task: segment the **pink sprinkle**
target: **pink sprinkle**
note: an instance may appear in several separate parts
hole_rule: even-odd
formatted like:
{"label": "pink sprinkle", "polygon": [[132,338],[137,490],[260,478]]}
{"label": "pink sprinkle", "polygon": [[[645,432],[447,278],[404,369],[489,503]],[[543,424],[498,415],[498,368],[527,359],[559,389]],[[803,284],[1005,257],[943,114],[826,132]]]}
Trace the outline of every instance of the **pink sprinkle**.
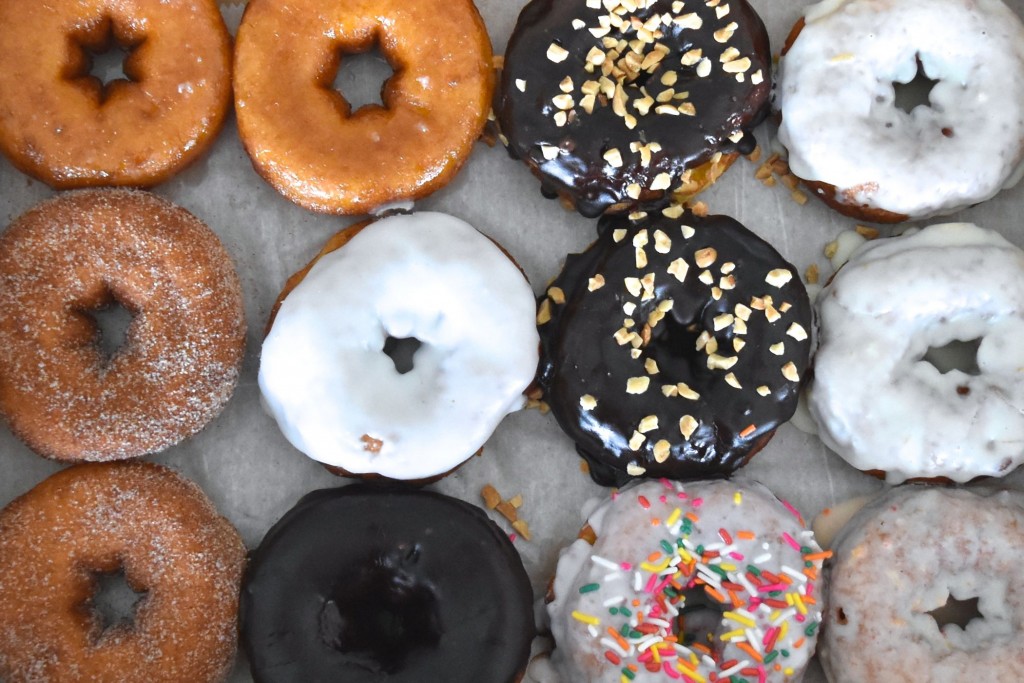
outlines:
{"label": "pink sprinkle", "polygon": [[757,587],[758,592],[763,593],[768,592],[785,590],[788,584],[782,583],[777,583],[775,584],[761,586]]}
{"label": "pink sprinkle", "polygon": [[616,501],[620,495],[617,489],[611,493],[611,499],[612,501]]}
{"label": "pink sprinkle", "polygon": [[511,542],[515,542],[515,541],[517,538],[517,534],[515,533],[510,533],[508,537]]}
{"label": "pink sprinkle", "polygon": [[805,585],[805,589],[804,594],[806,596],[811,596],[813,592],[814,586],[813,582],[808,581]]}
{"label": "pink sprinkle", "polygon": [[648,580],[645,589],[645,593],[653,593],[655,585],[657,578],[657,574],[652,574]]}
{"label": "pink sprinkle", "polygon": [[800,546],[787,532],[783,532],[782,537],[785,542],[798,552],[800,552]]}
{"label": "pink sprinkle", "polygon": [[781,627],[773,626],[765,631],[762,643],[765,650],[769,650],[774,643],[775,639]]}
{"label": "pink sprinkle", "polygon": [[757,667],[758,675],[758,679],[759,683],[766,683],[766,674],[764,666],[760,663]]}
{"label": "pink sprinkle", "polygon": [[731,551],[728,555],[733,559],[739,561],[743,561],[744,559],[744,555],[736,551]]}
{"label": "pink sprinkle", "polygon": [[664,504],[667,504],[667,496],[663,495],[659,496],[659,501]]}
{"label": "pink sprinkle", "polygon": [[666,674],[670,677],[674,679],[680,679],[681,675],[674,669],[669,661],[665,661],[663,664],[663,669]]}
{"label": "pink sprinkle", "polygon": [[688,498],[688,494],[684,492],[681,491],[677,493],[677,498],[681,500],[684,500]]}
{"label": "pink sprinkle", "polygon": [[620,564],[620,568],[625,571],[631,571],[632,569],[632,565],[627,562],[623,562]]}
{"label": "pink sprinkle", "polygon": [[637,656],[637,660],[641,662],[645,663],[653,659],[653,655],[650,648]]}
{"label": "pink sprinkle", "polygon": [[702,504],[704,499],[700,498],[694,498],[691,503],[694,508],[699,508]]}
{"label": "pink sprinkle", "polygon": [[669,489],[673,488],[672,482],[666,478],[660,478],[659,481],[665,488],[669,488]]}
{"label": "pink sprinkle", "polygon": [[806,617],[803,615],[799,613],[795,615],[795,620],[798,622],[802,623],[806,621]]}
{"label": "pink sprinkle", "polygon": [[656,594],[660,594],[664,589],[671,581],[672,577],[667,575],[663,581],[659,583],[653,592]]}
{"label": "pink sprinkle", "polygon": [[793,516],[797,518],[801,525],[806,525],[802,517],[798,511],[789,502],[785,500],[781,500],[783,505]]}

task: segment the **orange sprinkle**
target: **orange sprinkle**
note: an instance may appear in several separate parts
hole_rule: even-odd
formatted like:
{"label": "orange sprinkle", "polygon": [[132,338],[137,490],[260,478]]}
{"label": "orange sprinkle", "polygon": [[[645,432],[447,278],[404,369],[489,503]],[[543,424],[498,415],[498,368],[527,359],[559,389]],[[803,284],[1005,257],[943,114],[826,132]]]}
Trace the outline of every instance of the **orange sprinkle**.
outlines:
{"label": "orange sprinkle", "polygon": [[736,532],[737,537],[744,540],[752,540],[756,538],[756,535],[751,531],[744,530]]}
{"label": "orange sprinkle", "polygon": [[684,516],[692,522],[695,523],[699,522],[699,516],[692,511],[688,511]]}
{"label": "orange sprinkle", "polygon": [[778,576],[780,582],[792,585],[793,581],[791,577],[781,572]]}
{"label": "orange sprinkle", "polygon": [[629,649],[629,643],[621,636],[617,630],[611,627],[607,627],[607,632],[623,650],[628,651]]}
{"label": "orange sprinkle", "polygon": [[632,602],[632,606],[635,607],[639,607],[641,603],[639,599],[634,599]]}
{"label": "orange sprinkle", "polygon": [[739,437],[744,438],[752,434],[756,431],[756,426],[753,424],[749,424],[744,430],[740,432]]}
{"label": "orange sprinkle", "polygon": [[[746,642],[741,641],[736,643],[737,647],[743,650],[758,662],[763,662],[763,657],[757,651]],[[795,648],[800,646],[795,644]]]}
{"label": "orange sprinkle", "polygon": [[721,603],[726,603],[726,598],[719,592],[710,586],[705,585],[705,592],[717,601]]}
{"label": "orange sprinkle", "polygon": [[804,644],[806,638],[802,637],[801,638],[793,643],[793,647],[797,649],[801,648]]}
{"label": "orange sprinkle", "polygon": [[627,667],[629,669],[634,673],[638,671],[638,666],[635,664],[628,664]]}
{"label": "orange sprinkle", "polygon": [[743,606],[746,604],[733,589],[728,591],[731,600],[734,607],[738,608]]}
{"label": "orange sprinkle", "polygon": [[661,525],[661,520],[658,518],[652,518],[651,521],[651,525],[656,527]]}
{"label": "orange sprinkle", "polygon": [[804,555],[804,560],[809,561],[824,560],[832,557],[834,553],[830,550]]}
{"label": "orange sprinkle", "polygon": [[662,554],[659,552],[653,552],[647,557],[647,561],[652,564],[656,562],[661,558]]}
{"label": "orange sprinkle", "polygon": [[703,653],[709,655],[713,654],[710,649],[702,643],[694,642],[689,646],[691,650],[695,650]]}

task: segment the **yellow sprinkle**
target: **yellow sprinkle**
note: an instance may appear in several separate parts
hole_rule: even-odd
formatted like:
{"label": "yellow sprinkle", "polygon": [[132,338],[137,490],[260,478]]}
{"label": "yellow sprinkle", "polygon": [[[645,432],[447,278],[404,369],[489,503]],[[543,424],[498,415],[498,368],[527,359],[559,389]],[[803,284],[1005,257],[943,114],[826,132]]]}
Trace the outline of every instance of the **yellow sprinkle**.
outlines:
{"label": "yellow sprinkle", "polygon": [[706,683],[706,679],[702,676],[694,669],[689,667],[680,660],[677,660],[677,670],[684,674],[698,683]]}
{"label": "yellow sprinkle", "polygon": [[666,521],[665,524],[666,527],[670,527],[674,525],[679,519],[681,515],[681,509],[675,508]]}
{"label": "yellow sprinkle", "polygon": [[742,504],[742,493],[738,491],[736,492],[735,492],[733,497],[734,503],[737,506]]}
{"label": "yellow sprinkle", "polygon": [[596,626],[600,624],[600,619],[594,616],[588,615],[575,610],[570,615],[577,620],[586,624],[592,625]]}
{"label": "yellow sprinkle", "polygon": [[736,630],[721,634],[720,639],[727,642],[737,639],[745,638],[745,631],[742,629],[738,629]]}
{"label": "yellow sprinkle", "polygon": [[784,640],[788,632],[788,628],[789,620],[782,622],[782,624],[777,642]]}
{"label": "yellow sprinkle", "polygon": [[750,628],[755,627],[755,620],[732,611],[727,611],[723,613],[723,617]]}
{"label": "yellow sprinkle", "polygon": [[807,615],[807,609],[800,595],[795,593],[791,595],[793,595],[793,601],[798,611],[802,615]]}
{"label": "yellow sprinkle", "polygon": [[667,568],[672,558],[666,558],[664,561],[655,565],[645,562],[640,564],[640,567],[646,571],[652,573],[659,573]]}
{"label": "yellow sprinkle", "polygon": [[735,564],[727,563],[723,563],[718,566],[722,569],[728,572],[734,571],[738,568]]}

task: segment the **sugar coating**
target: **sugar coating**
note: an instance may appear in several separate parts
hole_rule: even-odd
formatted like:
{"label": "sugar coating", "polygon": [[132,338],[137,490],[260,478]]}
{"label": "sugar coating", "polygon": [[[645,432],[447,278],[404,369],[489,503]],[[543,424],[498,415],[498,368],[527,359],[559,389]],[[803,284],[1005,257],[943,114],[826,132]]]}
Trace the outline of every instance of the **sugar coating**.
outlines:
{"label": "sugar coating", "polygon": [[[479,449],[504,417],[524,405],[523,393],[534,377],[538,361],[539,340],[535,323],[536,305],[531,288],[517,267],[496,245],[464,221],[439,213],[422,212],[385,218],[366,227],[341,248],[323,256],[283,301],[263,345],[259,381],[266,405],[289,441],[309,457],[352,473],[376,473],[393,479],[421,479],[448,472]],[[387,337],[418,339],[422,344],[414,356],[413,370],[401,375],[383,349]]]}
{"label": "sugar coating", "polygon": [[[619,683],[628,667],[636,667],[628,678],[636,683],[681,680],[724,680],[799,681],[814,649],[825,601],[818,577],[824,555],[800,517],[760,484],[719,481],[682,484],[664,481],[643,483],[616,494],[592,513],[586,521],[596,540],[592,545],[583,537],[561,552],[553,586],[554,601],[547,605],[556,646],[551,659],[563,682]],[[709,604],[721,603],[721,617],[713,642],[677,643],[683,634],[676,619],[688,620],[687,602],[707,590]],[[681,602],[673,602],[671,591],[693,591]]]}
{"label": "sugar coating", "polygon": [[[163,449],[198,431],[224,407],[236,384],[244,348],[245,325],[240,285],[229,255],[215,235],[193,215],[151,194],[124,190],[90,190],[64,194],[35,207],[14,221],[0,239],[0,408],[16,434],[41,455],[66,460],[103,461],[137,456]],[[134,314],[122,347],[108,363],[98,348],[96,326],[87,313],[116,301]]]}
{"label": "sugar coating", "polygon": [[[996,233],[970,224],[940,224],[910,235],[867,243],[850,259],[818,297],[820,332],[809,405],[824,442],[859,470],[883,470],[891,484],[915,477],[946,477],[962,483],[979,476],[1002,476],[1024,461],[1024,375],[1024,348],[1019,341],[1024,335],[1024,253]],[[978,376],[955,369],[943,374],[923,358],[930,348],[941,348],[953,340],[968,341],[981,339],[977,354]]]}
{"label": "sugar coating", "polygon": [[[163,467],[146,463],[85,464],[61,471],[0,511],[0,681],[46,683],[57,681],[167,683],[220,681],[229,673],[236,648],[239,586],[246,556],[243,543],[231,524],[220,516],[198,486]],[[146,592],[130,627],[119,625],[104,631],[87,604],[93,590],[92,575],[122,569],[131,588]]]}
{"label": "sugar coating", "polygon": [[[897,488],[861,510],[847,526],[834,545],[836,556],[829,570],[829,618],[821,649],[821,661],[830,681],[837,683],[914,680],[947,683],[975,680],[1016,681],[1024,664],[1024,641],[1020,625],[1024,620],[1024,566],[1020,561],[1020,549],[1024,542],[1024,498],[1020,493],[1004,491],[996,493],[934,487],[906,486]],[[949,595],[958,600],[977,598],[981,619],[972,619],[964,629],[952,624],[940,629],[928,612],[944,605]]]}
{"label": "sugar coating", "polygon": [[[833,184],[844,204],[861,204],[917,219],[948,213],[989,198],[1017,177],[1014,172],[1024,163],[1024,23],[999,0],[831,0],[809,8],[804,27],[781,63],[777,105],[783,113],[778,136],[788,150],[791,170],[802,179]],[[917,106],[909,114],[895,106],[893,82],[909,83],[916,74],[918,57],[928,78],[939,81],[929,95],[931,106]]]}

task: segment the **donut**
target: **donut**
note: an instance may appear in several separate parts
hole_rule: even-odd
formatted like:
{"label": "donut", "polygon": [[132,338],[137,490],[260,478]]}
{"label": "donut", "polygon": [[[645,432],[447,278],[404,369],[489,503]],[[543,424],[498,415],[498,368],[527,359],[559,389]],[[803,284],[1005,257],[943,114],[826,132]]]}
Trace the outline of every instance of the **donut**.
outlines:
{"label": "donut", "polygon": [[[1024,440],[1024,350],[1018,342],[1024,333],[1024,253],[996,233],[970,224],[941,224],[912,234],[866,243],[834,277],[818,298],[820,331],[808,406],[818,425],[821,440],[856,468],[883,474],[891,484],[914,478],[945,478],[962,483],[980,476],[1003,476],[1024,460],[1021,444]],[[976,356],[978,375],[956,368],[944,373],[926,359],[930,349],[941,348],[954,341],[979,341]]]}
{"label": "donut", "polygon": [[[972,680],[1014,680],[1024,664],[1024,594],[1019,549],[1024,541],[1024,497],[1019,493],[907,485],[895,488],[860,511],[846,527],[834,545],[835,556],[826,570],[828,582],[827,627],[821,641],[821,663],[831,683],[889,680],[965,681]],[[940,626],[941,608],[975,600],[979,616],[964,627],[952,624]]]}
{"label": "donut", "polygon": [[[239,132],[256,172],[288,199],[312,211],[358,215],[390,203],[421,198],[446,185],[468,157],[487,120],[493,88],[492,53],[486,28],[471,0],[355,0],[330,6],[315,0],[255,0],[247,4],[236,38],[234,88]],[[395,71],[381,89],[382,106],[367,106],[352,112],[349,103],[331,85],[344,56],[367,51],[376,45]]]}
{"label": "donut", "polygon": [[[130,458],[162,450],[199,431],[224,408],[236,384],[243,356],[246,331],[240,285],[230,257],[214,233],[190,213],[152,194],[129,190],[85,190],[64,194],[39,204],[15,220],[0,237],[0,411],[15,434],[39,455],[63,461],[105,461]],[[133,315],[122,347],[108,360],[98,347],[98,328],[90,313],[118,304]]]}
{"label": "donut", "polygon": [[548,608],[555,645],[550,661],[565,681],[599,683],[680,681],[687,683],[710,681],[798,682],[814,651],[825,603],[819,574],[826,557],[797,513],[760,484],[719,481],[686,484],[650,481],[638,484],[612,496],[591,513],[581,538],[560,552]]}
{"label": "donut", "polygon": [[689,198],[714,181],[742,153],[752,153],[756,143],[751,130],[766,116],[771,85],[771,56],[767,34],[761,19],[745,0],[686,3],[674,0],[560,2],[553,0],[532,0],[523,8],[506,50],[495,113],[511,157],[521,159],[540,179],[543,194],[558,197],[587,217],[634,210],[638,205],[658,201],[672,192]]}
{"label": "donut", "polygon": [[[209,683],[226,680],[236,652],[238,595],[247,552],[232,524],[219,515],[198,486],[163,467],[147,463],[89,463],[61,470],[0,511],[0,678],[8,683],[48,682]],[[93,604],[100,576],[121,572],[130,589],[143,595],[134,608],[131,624],[122,622],[105,628]]]}
{"label": "donut", "polygon": [[[51,2],[1,1],[0,6],[0,135],[0,149],[17,169],[57,189],[93,186],[152,186],[169,178],[199,157],[213,144],[231,105],[231,39],[214,0],[55,0]],[[111,49],[130,49],[122,67],[126,77],[105,85],[89,74],[92,62],[90,54]]]}
{"label": "donut", "polygon": [[570,255],[541,302],[539,315],[542,349],[538,382],[555,418],[588,464],[591,477],[603,486],[620,485],[635,477],[686,479],[722,477],[742,465],[768,442],[778,426],[794,414],[802,377],[808,366],[811,307],[795,269],[776,250],[726,215],[702,218],[672,207],[634,222],[624,217],[606,217],[599,223],[600,237],[582,254]]}
{"label": "donut", "polygon": [[[789,167],[822,199],[842,213],[864,221],[895,222],[947,214],[988,199],[1018,180],[1024,168],[1024,24],[1001,0],[830,0],[809,7],[795,28],[779,69],[777,104],[782,116],[778,135],[789,154]],[[928,95],[928,104],[906,112],[896,104],[896,84],[910,83],[919,72],[936,82]]]}
{"label": "donut", "polygon": [[480,509],[462,501],[433,492],[356,484],[342,488],[316,491],[305,496],[272,527],[254,554],[243,585],[240,616],[243,642],[256,683],[343,680],[347,683],[418,683],[438,680],[447,683],[516,683],[525,668],[534,632],[531,585],[513,544]]}
{"label": "donut", "polygon": [[[266,406],[288,441],[303,453],[340,473],[417,481],[441,477],[477,452],[505,416],[523,406],[539,360],[533,291],[516,265],[498,246],[467,223],[446,214],[421,212],[390,216],[340,234],[314,262],[288,284],[262,347],[259,382]],[[409,372],[401,373],[387,351],[389,340],[410,339],[419,341]]]}

